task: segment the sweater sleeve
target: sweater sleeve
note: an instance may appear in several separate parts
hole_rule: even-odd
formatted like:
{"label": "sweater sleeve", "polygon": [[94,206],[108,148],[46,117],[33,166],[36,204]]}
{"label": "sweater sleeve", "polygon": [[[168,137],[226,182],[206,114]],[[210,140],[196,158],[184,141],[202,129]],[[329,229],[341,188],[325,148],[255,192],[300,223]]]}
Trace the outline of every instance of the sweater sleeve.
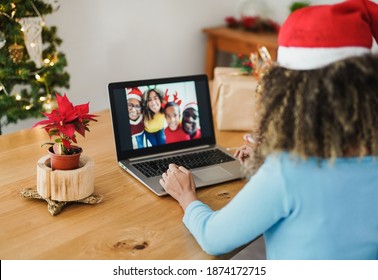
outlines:
{"label": "sweater sleeve", "polygon": [[184,223],[205,252],[212,255],[218,255],[227,253],[251,241],[263,233],[282,218],[290,215],[290,200],[285,189],[284,179],[282,175],[280,157],[269,157],[257,172],[243,188],[226,206],[217,211],[210,210],[210,207],[197,200],[191,203],[186,210],[183,219]]}

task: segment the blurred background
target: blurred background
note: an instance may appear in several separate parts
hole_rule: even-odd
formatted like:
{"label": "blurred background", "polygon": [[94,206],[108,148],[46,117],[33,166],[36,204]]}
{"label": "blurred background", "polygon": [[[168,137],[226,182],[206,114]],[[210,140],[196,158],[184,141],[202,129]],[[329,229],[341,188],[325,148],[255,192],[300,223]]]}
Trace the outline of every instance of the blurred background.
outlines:
{"label": "blurred background", "polygon": [[[95,112],[109,108],[109,103],[107,95],[107,86],[109,82],[196,74],[204,73],[205,57],[206,35],[201,31],[205,28],[225,25],[225,18],[229,16],[240,17],[240,7],[245,1],[237,0],[98,0],[66,0],[62,1],[50,1],[57,5],[57,10],[45,17],[46,25],[54,25],[58,27],[57,35],[64,41],[59,48],[66,56],[68,64],[66,70],[70,76],[70,88],[64,90],[74,105],[90,101],[90,112]],[[294,1],[284,0],[255,0],[256,8],[267,17],[281,24],[289,14],[289,6]],[[35,123],[35,119],[27,119],[1,128],[3,134],[30,127]],[[325,1],[312,0],[311,4],[342,2],[329,0]]]}

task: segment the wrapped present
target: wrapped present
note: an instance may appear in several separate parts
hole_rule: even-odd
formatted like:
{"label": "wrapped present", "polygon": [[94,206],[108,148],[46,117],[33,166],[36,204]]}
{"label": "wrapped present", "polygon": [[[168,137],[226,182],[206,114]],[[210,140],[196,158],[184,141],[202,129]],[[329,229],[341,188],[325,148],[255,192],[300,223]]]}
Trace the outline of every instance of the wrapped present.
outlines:
{"label": "wrapped present", "polygon": [[240,69],[229,67],[216,67],[214,71],[214,77],[211,94],[213,112],[218,130],[250,131],[251,131],[255,128],[256,112],[255,108],[256,98],[256,89],[258,82],[256,78],[250,75],[249,76],[240,74]]}

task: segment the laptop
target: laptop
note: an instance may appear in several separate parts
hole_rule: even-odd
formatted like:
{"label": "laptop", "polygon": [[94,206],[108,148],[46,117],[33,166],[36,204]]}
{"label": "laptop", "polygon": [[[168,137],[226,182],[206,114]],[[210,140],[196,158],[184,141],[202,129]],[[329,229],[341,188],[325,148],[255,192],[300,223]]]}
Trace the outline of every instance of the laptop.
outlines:
{"label": "laptop", "polygon": [[159,182],[162,174],[166,172],[170,163],[184,166],[192,171],[197,188],[203,187],[238,179],[242,177],[240,163],[223,149],[216,144],[211,106],[208,80],[206,75],[185,76],[109,83],[108,89],[117,159],[119,166],[133,176],[158,196],[167,195]]}

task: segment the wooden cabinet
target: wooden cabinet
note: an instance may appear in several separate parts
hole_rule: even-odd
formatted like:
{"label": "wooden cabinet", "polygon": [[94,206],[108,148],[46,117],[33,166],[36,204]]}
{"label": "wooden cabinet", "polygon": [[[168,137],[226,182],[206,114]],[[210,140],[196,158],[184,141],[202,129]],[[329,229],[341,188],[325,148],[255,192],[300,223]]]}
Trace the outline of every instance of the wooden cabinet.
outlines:
{"label": "wooden cabinet", "polygon": [[273,60],[276,60],[278,44],[277,41],[277,34],[273,33],[258,33],[250,32],[238,29],[234,29],[226,27],[217,27],[215,28],[207,28],[202,31],[207,35],[206,57],[205,72],[208,75],[209,79],[213,79],[213,73],[216,63],[217,52],[222,51],[231,53],[248,55],[252,52],[257,50],[258,45],[264,45],[269,51]]}

